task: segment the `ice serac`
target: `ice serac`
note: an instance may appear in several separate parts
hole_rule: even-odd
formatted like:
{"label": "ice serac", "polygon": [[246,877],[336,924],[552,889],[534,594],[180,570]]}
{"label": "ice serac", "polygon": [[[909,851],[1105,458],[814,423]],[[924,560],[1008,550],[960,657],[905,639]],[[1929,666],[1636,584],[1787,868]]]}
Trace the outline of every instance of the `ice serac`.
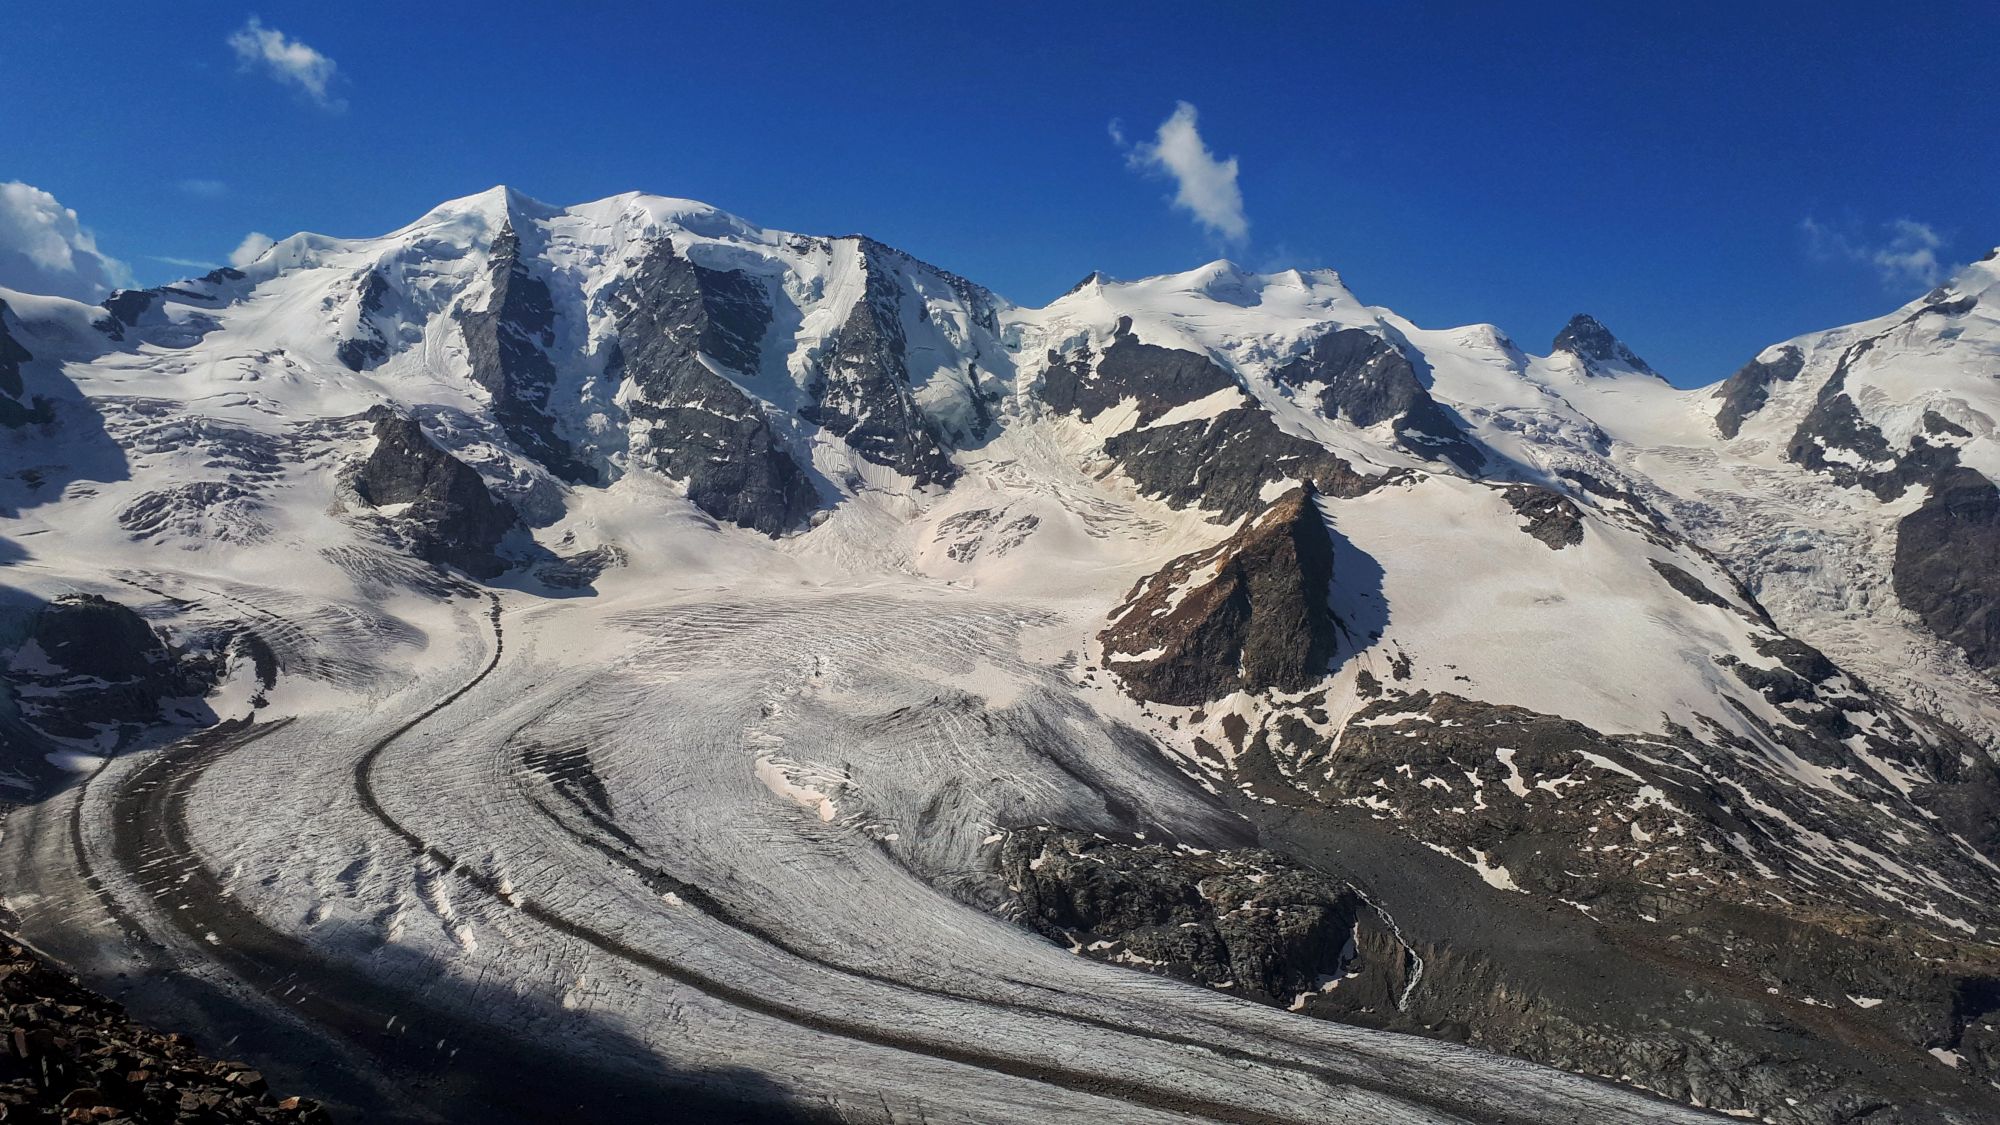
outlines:
{"label": "ice serac", "polygon": [[1106,663],[1140,698],[1173,705],[1195,705],[1239,691],[1301,692],[1322,680],[1337,649],[1341,626],[1329,606],[1333,569],[1333,536],[1308,487],[1297,487],[1216,548],[1182,556],[1137,585],[1100,635]]}
{"label": "ice serac", "polygon": [[922,485],[950,485],[960,472],[947,453],[935,422],[918,405],[911,386],[907,340],[901,313],[905,294],[895,272],[896,256],[872,240],[859,239],[857,249],[865,276],[863,293],[832,340],[811,387],[813,401],[802,413],[810,421],[841,438],[865,460],[890,468]]}
{"label": "ice serac", "polygon": [[492,395],[494,418],[521,450],[556,476],[572,483],[597,483],[599,473],[579,459],[558,432],[549,408],[558,373],[546,350],[554,345],[556,312],[547,283],[533,274],[521,253],[520,239],[510,219],[505,219],[490,246],[488,266],[490,293],[483,309],[459,311],[456,316],[467,346],[472,378]]}
{"label": "ice serac", "polygon": [[1716,414],[1718,431],[1726,438],[1737,437],[1744,419],[1760,410],[1768,399],[1772,383],[1795,380],[1804,368],[1804,353],[1796,345],[1784,345],[1768,351],[1742,367],[1716,389],[1713,397],[1721,401]]}
{"label": "ice serac", "polygon": [[1554,339],[1551,352],[1573,356],[1582,362],[1587,373],[1594,375],[1616,374],[1627,371],[1663,378],[1598,320],[1587,314],[1579,313],[1570,320]]}
{"label": "ice serac", "polygon": [[1408,355],[1397,344],[1365,328],[1337,328],[1317,336],[1303,354],[1273,371],[1273,377],[1290,386],[1316,388],[1318,405],[1328,416],[1342,418],[1364,428],[1391,422],[1400,439],[1426,457],[1447,460],[1467,471],[1477,470],[1483,458],[1424,385]]}
{"label": "ice serac", "polygon": [[1976,667],[1990,669],[2000,665],[2000,488],[1977,470],[1957,465],[1937,475],[1923,504],[1897,524],[1893,576],[1898,601],[1919,617],[1933,633],[1960,648]]}
{"label": "ice serac", "polygon": [[634,448],[668,476],[682,482],[690,501],[714,518],[775,536],[799,526],[819,500],[811,478],[784,445],[760,404],[716,367],[753,375],[760,365],[760,343],[773,318],[772,303],[761,282],[741,272],[708,269],[691,262],[664,237],[654,241],[628,279],[608,301],[618,331],[616,364],[634,388],[626,409],[644,431]]}
{"label": "ice serac", "polygon": [[376,508],[407,505],[392,522],[407,536],[415,553],[428,561],[456,567],[477,577],[491,578],[507,568],[494,550],[516,523],[516,512],[506,501],[495,499],[477,472],[430,440],[416,420],[379,405],[366,413],[376,439],[374,450],[355,472],[351,483],[362,500]]}

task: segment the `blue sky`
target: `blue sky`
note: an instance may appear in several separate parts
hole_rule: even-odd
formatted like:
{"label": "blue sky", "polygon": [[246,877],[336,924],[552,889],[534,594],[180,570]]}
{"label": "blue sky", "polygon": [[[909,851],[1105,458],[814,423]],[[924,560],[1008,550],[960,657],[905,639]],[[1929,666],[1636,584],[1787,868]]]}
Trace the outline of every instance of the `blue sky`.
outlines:
{"label": "blue sky", "polygon": [[[189,272],[170,260],[223,262],[249,231],[371,235],[402,225],[441,200],[501,183],[562,204],[635,189],[702,199],[768,226],[819,233],[866,232],[1029,304],[1047,301],[1094,268],[1124,278],[1186,268],[1221,255],[1253,267],[1334,266],[1361,297],[1432,327],[1490,320],[1538,351],[1573,312],[1591,311],[1679,383],[1719,379],[1770,341],[1882,313],[2000,242],[2000,98],[1993,97],[2000,5],[1686,4],[1673,5],[1315,4],[800,5],[570,2],[79,6],[23,0],[0,11],[0,178],[45,190],[146,284]],[[1178,183],[1148,147],[1182,101],[1199,114],[1171,147],[1209,219],[1174,204]],[[1228,206],[1226,158],[1234,158],[1243,234]]]}

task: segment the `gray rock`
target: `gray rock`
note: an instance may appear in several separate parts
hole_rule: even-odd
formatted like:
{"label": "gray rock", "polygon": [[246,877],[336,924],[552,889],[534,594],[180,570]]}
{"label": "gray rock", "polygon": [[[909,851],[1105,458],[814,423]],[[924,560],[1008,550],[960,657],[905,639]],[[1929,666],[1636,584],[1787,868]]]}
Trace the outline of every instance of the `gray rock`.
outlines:
{"label": "gray rock", "polygon": [[1959,465],[1938,474],[1924,503],[1898,523],[1892,578],[1899,603],[1917,615],[1932,633],[1958,647],[1975,667],[1990,669],[2000,665],[2000,488],[1977,470]]}
{"label": "gray rock", "polygon": [[1592,316],[1580,313],[1571,319],[1552,341],[1552,352],[1570,354],[1584,361],[1585,367],[1593,374],[1600,373],[1603,365],[1618,364],[1658,378],[1664,378]]}
{"label": "gray rock", "polygon": [[864,459],[893,469],[923,485],[950,485],[961,472],[946,452],[935,422],[917,405],[910,384],[901,309],[904,294],[883,246],[863,239],[864,294],[834,337],[809,390],[814,401],[801,412],[803,417],[846,441]]}
{"label": "gray rock", "polygon": [[1140,581],[1100,635],[1107,667],[1139,698],[1174,705],[1196,705],[1240,690],[1300,692],[1323,679],[1338,647],[1341,625],[1328,605],[1334,575],[1332,533],[1307,487],[1292,491],[1218,547],[1180,557],[1154,575]]}
{"label": "gray rock", "polygon": [[1555,550],[1582,543],[1583,525],[1580,511],[1570,499],[1549,489],[1524,484],[1508,487],[1503,494],[1510,506],[1527,521],[1520,529]]}
{"label": "gray rock", "polygon": [[1041,383],[1041,398],[1060,413],[1075,413],[1086,422],[1128,398],[1137,402],[1139,425],[1145,426],[1177,406],[1184,405],[1238,385],[1236,378],[1204,354],[1143,343],[1132,332],[1131,318],[1121,317],[1114,326],[1113,339],[1096,363],[1087,349],[1062,357],[1051,354],[1051,364]]}
{"label": "gray rock", "polygon": [[1777,357],[1771,361],[1753,360],[1737,371],[1718,388],[1713,397],[1722,401],[1716,416],[1718,429],[1724,437],[1733,438],[1738,435],[1743,420],[1761,408],[1768,399],[1773,382],[1790,382],[1803,371],[1804,355],[1797,347],[1788,345],[1781,349]]}
{"label": "gray rock", "polygon": [[783,444],[757,401],[702,361],[703,352],[720,364],[750,373],[758,368],[760,342],[774,315],[761,283],[740,273],[709,270],[690,262],[662,238],[608,302],[620,332],[614,366],[631,380],[639,396],[627,407],[634,416],[650,422],[646,450],[658,469],[684,483],[690,501],[713,517],[774,536],[799,526],[819,501],[810,477]]}
{"label": "gray rock", "polygon": [[478,578],[491,578],[508,566],[494,551],[518,520],[512,506],[494,498],[478,473],[429,440],[415,420],[378,405],[366,414],[377,440],[374,450],[353,475],[352,483],[358,495],[371,506],[410,505],[394,523],[406,536],[414,553],[430,562],[456,567]]}
{"label": "gray rock", "polygon": [[1318,400],[1322,412],[1365,428],[1391,421],[1405,447],[1428,458],[1448,460],[1469,472],[1478,469],[1483,457],[1424,386],[1408,356],[1395,343],[1362,328],[1346,328],[1325,333],[1314,339],[1304,354],[1273,371],[1273,377],[1292,386],[1320,385]]}
{"label": "gray rock", "polygon": [[457,319],[465,340],[473,379],[492,395],[495,420],[522,451],[560,478],[571,483],[599,483],[598,471],[580,460],[557,431],[547,407],[557,374],[545,349],[554,344],[555,310],[547,283],[533,275],[521,257],[519,239],[509,221],[494,239],[490,254],[492,293],[485,309],[458,312]]}
{"label": "gray rock", "polygon": [[1283,480],[1305,481],[1325,495],[1351,497],[1363,494],[1389,478],[1366,476],[1316,442],[1283,432],[1263,407],[1245,406],[1225,411],[1212,418],[1126,431],[1106,439],[1105,452],[1134,482],[1141,493],[1178,509],[1194,506],[1216,512],[1219,519],[1234,520],[1261,509],[1264,486]]}

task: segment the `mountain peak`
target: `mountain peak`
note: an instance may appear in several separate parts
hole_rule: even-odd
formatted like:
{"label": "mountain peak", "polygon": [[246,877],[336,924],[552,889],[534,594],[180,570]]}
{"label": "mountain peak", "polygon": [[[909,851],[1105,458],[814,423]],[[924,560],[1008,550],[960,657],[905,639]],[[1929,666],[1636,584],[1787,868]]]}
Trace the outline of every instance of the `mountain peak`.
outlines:
{"label": "mountain peak", "polygon": [[1552,343],[1552,354],[1568,354],[1580,360],[1591,374],[1613,374],[1620,367],[1655,377],[1661,376],[1598,320],[1587,313],[1579,313],[1571,318]]}

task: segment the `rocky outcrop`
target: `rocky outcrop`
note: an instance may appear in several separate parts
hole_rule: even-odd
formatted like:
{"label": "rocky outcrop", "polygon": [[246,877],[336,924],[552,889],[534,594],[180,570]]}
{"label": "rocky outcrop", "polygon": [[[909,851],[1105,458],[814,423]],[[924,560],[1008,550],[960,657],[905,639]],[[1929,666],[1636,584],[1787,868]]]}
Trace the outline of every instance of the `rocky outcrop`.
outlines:
{"label": "rocky outcrop", "polygon": [[1919,617],[1931,632],[1961,649],[1975,667],[1990,669],[2000,665],[2000,488],[1977,470],[1958,465],[1937,475],[1923,504],[1898,523],[1892,577],[1899,603]]}
{"label": "rocky outcrop", "polygon": [[1021,921],[1050,939],[1089,957],[1224,989],[1268,1003],[1291,1004],[1299,994],[1317,991],[1345,975],[1354,950],[1350,938],[1366,909],[1358,894],[1346,886],[1258,849],[1205,850],[1143,841],[1115,842],[1095,835],[1037,827],[1011,831],[1001,848],[1000,870],[1015,893]]}
{"label": "rocky outcrop", "polygon": [[1320,409],[1329,416],[1342,418],[1364,428],[1391,422],[1401,444],[1427,458],[1448,460],[1471,472],[1484,460],[1425,387],[1409,357],[1394,343],[1366,329],[1348,328],[1326,332],[1312,341],[1305,353],[1271,372],[1274,378],[1289,386],[1315,391]]}
{"label": "rocky outcrop", "polygon": [[1283,432],[1263,407],[1245,406],[1227,410],[1211,418],[1129,430],[1106,439],[1104,452],[1134,482],[1140,493],[1177,509],[1195,506],[1217,513],[1219,520],[1236,520],[1261,509],[1266,486],[1288,480],[1309,482],[1321,494],[1351,498],[1366,492],[1386,480],[1357,473],[1348,462],[1313,441]]}
{"label": "rocky outcrop", "polygon": [[1323,679],[1338,646],[1341,625],[1329,607],[1333,569],[1333,537],[1308,487],[1296,488],[1216,548],[1183,556],[1136,585],[1100,635],[1105,663],[1138,698],[1190,707],[1240,691],[1303,691]]}
{"label": "rocky outcrop", "polygon": [[557,374],[546,350],[555,343],[555,311],[548,284],[532,274],[521,255],[519,240],[510,222],[494,238],[489,255],[490,299],[481,311],[460,310],[455,315],[464,337],[472,378],[492,395],[494,418],[521,450],[558,477],[572,483],[599,483],[598,471],[581,461],[558,432],[548,409]]}
{"label": "rocky outcrop", "polygon": [[684,486],[691,502],[715,518],[775,536],[799,526],[819,499],[810,477],[781,442],[761,406],[731,380],[711,369],[710,362],[747,374],[758,370],[762,340],[774,313],[760,282],[739,272],[716,271],[694,264],[663,239],[656,242],[609,303],[618,327],[618,367],[637,393],[627,411],[647,425],[638,452]]}
{"label": "rocky outcrop", "polygon": [[1724,438],[1735,438],[1738,434],[1743,420],[1763,407],[1767,400],[1773,383],[1792,381],[1803,371],[1804,355],[1796,346],[1784,345],[1769,359],[1760,358],[1752,360],[1722,383],[1712,397],[1722,401],[1715,417],[1718,429]]}
{"label": "rocky outcrop", "polygon": [[1621,367],[1658,378],[1663,378],[1607,328],[1593,317],[1580,313],[1571,319],[1552,341],[1552,353],[1569,354],[1581,360],[1586,371],[1593,375],[1604,374],[1611,369]]}
{"label": "rocky outcrop", "polygon": [[872,243],[864,241],[860,251],[866,277],[863,295],[835,335],[810,387],[813,402],[800,413],[808,420],[841,438],[865,460],[891,468],[921,485],[949,485],[958,478],[959,469],[946,452],[936,424],[917,404],[910,384],[901,307],[904,294],[892,268]]}
{"label": "rocky outcrop", "polygon": [[13,941],[0,941],[0,1117],[10,1124],[55,1125],[59,1122],[122,1122],[137,1125],[202,1125],[237,1122],[330,1125],[331,1116],[311,1098],[277,1096],[250,1063],[218,1060],[201,1054],[184,1036],[156,1031],[132,1022],[119,1005],[95,993]]}
{"label": "rocky outcrop", "polygon": [[495,499],[478,473],[428,439],[418,422],[379,405],[366,413],[377,442],[369,457],[355,470],[351,482],[360,499],[375,508],[404,505],[390,521],[421,559],[455,567],[476,577],[491,578],[507,568],[495,552],[502,538],[516,525],[517,517],[510,503]]}
{"label": "rocky outcrop", "polygon": [[5,301],[0,299],[0,426],[12,428],[26,424],[48,422],[52,416],[48,402],[37,397],[24,402],[25,386],[21,373],[22,365],[33,358],[30,352],[13,337],[8,321],[11,312]]}
{"label": "rocky outcrop", "polygon": [[1130,317],[1120,317],[1114,327],[1111,341],[1096,361],[1086,347],[1063,357],[1052,353],[1041,386],[1041,398],[1059,413],[1073,413],[1088,423],[1106,410],[1128,400],[1135,402],[1139,425],[1145,427],[1175,407],[1191,403],[1238,385],[1235,377],[1202,353],[1168,348],[1141,342],[1133,332]]}
{"label": "rocky outcrop", "polygon": [[387,281],[377,269],[368,269],[358,278],[355,297],[358,304],[355,333],[338,344],[336,354],[341,363],[352,371],[359,372],[372,368],[387,358],[389,350],[387,341],[371,317],[382,311],[389,288]]}
{"label": "rocky outcrop", "polygon": [[225,666],[221,659],[170,646],[143,617],[128,607],[95,594],[62,595],[37,610],[27,639],[4,668],[22,718],[45,736],[87,742],[106,750],[119,748],[149,727],[168,722],[204,724],[215,718],[200,701],[215,684]]}
{"label": "rocky outcrop", "polygon": [[1530,485],[1516,485],[1506,488],[1503,495],[1509,504],[1524,520],[1520,530],[1555,550],[1582,543],[1583,525],[1580,511],[1570,499],[1552,490]]}

